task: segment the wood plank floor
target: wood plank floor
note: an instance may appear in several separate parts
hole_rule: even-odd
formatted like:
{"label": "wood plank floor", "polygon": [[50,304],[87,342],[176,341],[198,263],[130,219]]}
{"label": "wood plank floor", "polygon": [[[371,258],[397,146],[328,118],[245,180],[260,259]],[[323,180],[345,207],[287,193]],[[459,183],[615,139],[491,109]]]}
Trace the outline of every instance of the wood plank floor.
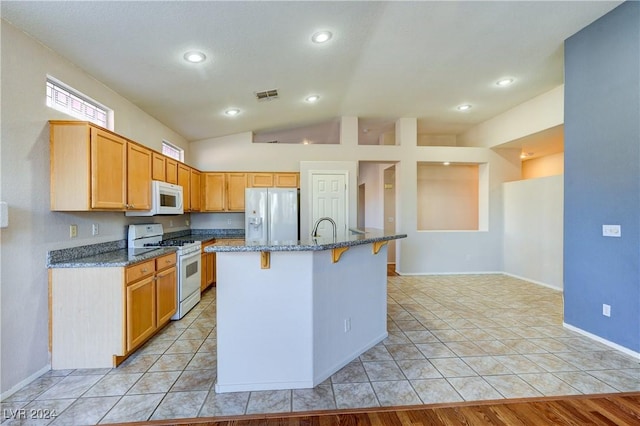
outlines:
{"label": "wood plank floor", "polygon": [[203,425],[214,426],[274,426],[278,425],[303,426],[361,425],[367,426],[442,425],[561,425],[613,425],[618,426],[629,425],[640,426],[640,392],[616,394],[534,398],[484,402],[428,405],[405,407],[390,407],[370,409],[340,410],[307,413],[275,414],[266,414],[251,416],[190,419],[184,422],[168,421],[154,421],[140,424],[187,426]]}

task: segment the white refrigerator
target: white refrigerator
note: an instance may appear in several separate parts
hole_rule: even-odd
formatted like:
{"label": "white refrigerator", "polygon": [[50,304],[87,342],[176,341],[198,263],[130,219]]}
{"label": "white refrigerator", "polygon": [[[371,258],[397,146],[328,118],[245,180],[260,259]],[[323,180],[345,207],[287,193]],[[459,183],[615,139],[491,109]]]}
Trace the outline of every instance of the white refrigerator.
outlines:
{"label": "white refrigerator", "polygon": [[245,241],[250,242],[294,242],[299,239],[298,222],[298,190],[294,188],[246,188],[245,193]]}

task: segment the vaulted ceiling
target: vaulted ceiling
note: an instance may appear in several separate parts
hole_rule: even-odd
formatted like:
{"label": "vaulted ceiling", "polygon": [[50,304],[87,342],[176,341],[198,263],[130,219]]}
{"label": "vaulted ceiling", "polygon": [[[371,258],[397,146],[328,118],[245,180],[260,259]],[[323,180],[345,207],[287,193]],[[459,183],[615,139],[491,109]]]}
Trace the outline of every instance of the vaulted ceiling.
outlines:
{"label": "vaulted ceiling", "polygon": [[[49,2],[1,1],[2,18],[25,31],[191,141],[248,131],[271,132],[330,122],[341,116],[358,116],[372,125],[385,126],[399,117],[417,117],[421,133],[456,134],[563,83],[563,41],[622,2],[589,1],[429,2],[317,2],[123,1]],[[184,53],[193,50],[204,52],[207,60],[198,64],[185,62]],[[312,33],[328,29],[334,36],[322,45],[311,41]],[[278,89],[278,99],[258,102],[254,92]],[[505,76],[515,80],[509,87],[497,87],[496,82]],[[241,110],[234,118],[224,114],[230,107]],[[321,97],[314,104],[304,101],[312,93]],[[464,113],[456,109],[463,103],[472,107]]]}

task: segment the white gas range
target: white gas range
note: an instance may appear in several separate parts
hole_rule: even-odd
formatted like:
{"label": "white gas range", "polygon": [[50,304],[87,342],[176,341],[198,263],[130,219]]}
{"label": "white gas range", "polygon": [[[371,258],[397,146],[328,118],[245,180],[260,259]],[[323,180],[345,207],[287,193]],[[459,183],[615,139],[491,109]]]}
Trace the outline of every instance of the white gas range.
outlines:
{"label": "white gas range", "polygon": [[128,248],[131,253],[139,254],[146,250],[154,250],[159,248],[172,246],[177,248],[178,304],[177,312],[171,319],[176,320],[181,318],[195,306],[200,300],[201,264],[201,242],[183,238],[179,238],[163,240],[163,224],[139,224],[128,226]]}

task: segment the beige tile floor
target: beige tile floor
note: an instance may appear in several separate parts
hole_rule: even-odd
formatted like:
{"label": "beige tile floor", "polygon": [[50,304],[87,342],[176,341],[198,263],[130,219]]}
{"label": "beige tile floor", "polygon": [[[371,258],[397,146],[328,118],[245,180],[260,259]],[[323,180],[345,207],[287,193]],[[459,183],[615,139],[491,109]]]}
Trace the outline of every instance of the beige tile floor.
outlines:
{"label": "beige tile floor", "polygon": [[[216,394],[213,389],[216,372],[215,288],[206,292],[200,304],[181,321],[173,322],[118,368],[106,369],[50,371],[2,402],[3,425],[23,424],[86,425],[165,419],[383,406],[543,396],[640,391],[640,365],[638,360],[562,327],[562,296],[560,292],[502,275],[389,277],[388,322],[389,337],[362,355],[314,389],[248,392]],[[58,414],[55,419],[14,419],[11,415],[21,409]]]}

